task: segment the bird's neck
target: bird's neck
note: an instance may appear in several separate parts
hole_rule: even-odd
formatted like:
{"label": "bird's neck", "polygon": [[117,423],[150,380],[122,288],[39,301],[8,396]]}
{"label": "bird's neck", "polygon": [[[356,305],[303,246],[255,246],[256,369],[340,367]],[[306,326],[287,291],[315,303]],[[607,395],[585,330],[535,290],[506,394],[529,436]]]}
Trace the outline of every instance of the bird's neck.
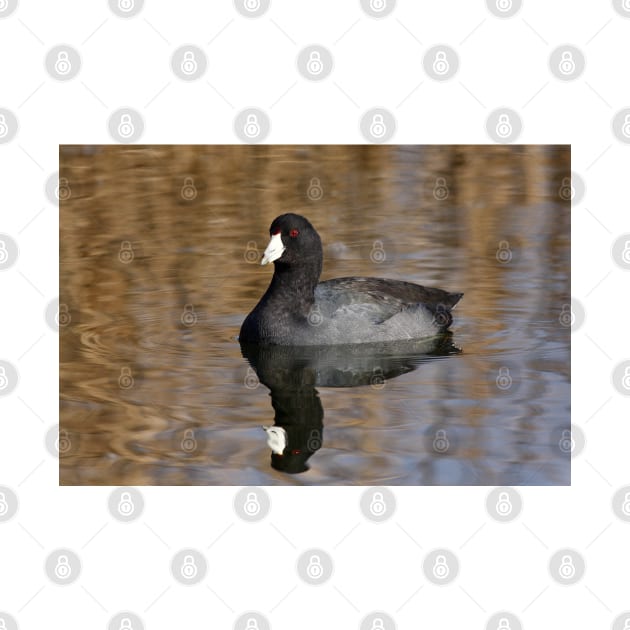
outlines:
{"label": "bird's neck", "polygon": [[316,267],[317,274],[307,274],[302,267],[298,268],[281,263],[275,263],[275,269],[273,277],[267,292],[268,297],[274,295],[278,297],[283,296],[284,301],[288,298],[294,301],[295,304],[300,306],[300,309],[307,313],[314,301],[314,292],[319,280],[319,276],[321,271],[321,266]]}

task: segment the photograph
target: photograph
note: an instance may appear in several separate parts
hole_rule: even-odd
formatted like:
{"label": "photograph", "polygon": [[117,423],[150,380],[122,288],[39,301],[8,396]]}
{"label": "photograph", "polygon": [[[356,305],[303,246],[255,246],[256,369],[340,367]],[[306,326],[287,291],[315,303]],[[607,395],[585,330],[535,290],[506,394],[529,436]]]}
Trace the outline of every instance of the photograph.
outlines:
{"label": "photograph", "polygon": [[0,0],[0,282],[2,286],[0,374],[0,629],[126,630],[401,630],[467,628],[474,630],[545,630],[553,626],[630,630],[628,587],[630,507],[630,344],[623,323],[630,312],[630,232],[626,189],[630,164],[630,99],[628,87],[630,0],[584,3],[495,0],[446,2],[237,0],[180,3],[116,0],[95,3]]}
{"label": "photograph", "polygon": [[564,486],[571,484],[571,199],[571,145],[259,145],[61,145],[59,149],[60,274],[59,285],[60,377],[59,479],[60,485],[141,485]]}

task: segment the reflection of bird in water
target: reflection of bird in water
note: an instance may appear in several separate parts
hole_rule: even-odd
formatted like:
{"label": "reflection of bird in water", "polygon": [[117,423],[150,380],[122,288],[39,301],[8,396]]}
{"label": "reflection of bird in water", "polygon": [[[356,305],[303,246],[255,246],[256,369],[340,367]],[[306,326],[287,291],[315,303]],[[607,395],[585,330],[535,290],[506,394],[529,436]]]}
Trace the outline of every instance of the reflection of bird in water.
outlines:
{"label": "reflection of bird in water", "polygon": [[316,386],[331,387],[370,386],[376,393],[386,386],[386,381],[416,369],[424,363],[440,357],[461,353],[460,349],[453,345],[451,333],[425,340],[369,344],[297,347],[259,344],[241,344],[242,352],[261,383],[269,388],[274,415],[274,426],[263,426],[271,453],[271,466],[276,470],[291,474],[308,471],[308,459],[324,445],[324,411]]}
{"label": "reflection of bird in water", "polygon": [[274,426],[267,427],[262,425],[263,430],[267,433],[267,443],[274,454],[281,455],[286,447],[287,443],[287,433],[282,427]]}

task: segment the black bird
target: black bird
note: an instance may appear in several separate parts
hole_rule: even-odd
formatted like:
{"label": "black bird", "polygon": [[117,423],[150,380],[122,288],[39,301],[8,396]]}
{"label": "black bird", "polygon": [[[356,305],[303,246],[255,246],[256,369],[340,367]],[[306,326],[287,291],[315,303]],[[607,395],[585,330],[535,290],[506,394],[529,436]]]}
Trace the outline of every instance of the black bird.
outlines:
{"label": "black bird", "polygon": [[300,215],[289,213],[277,217],[270,226],[271,239],[260,264],[274,263],[275,271],[268,289],[242,325],[239,337],[240,343],[273,344],[298,346],[352,344],[421,339],[434,336],[447,330],[452,322],[451,310],[464,295],[392,279],[361,277],[336,278],[320,282],[323,255],[320,237],[309,221]]}

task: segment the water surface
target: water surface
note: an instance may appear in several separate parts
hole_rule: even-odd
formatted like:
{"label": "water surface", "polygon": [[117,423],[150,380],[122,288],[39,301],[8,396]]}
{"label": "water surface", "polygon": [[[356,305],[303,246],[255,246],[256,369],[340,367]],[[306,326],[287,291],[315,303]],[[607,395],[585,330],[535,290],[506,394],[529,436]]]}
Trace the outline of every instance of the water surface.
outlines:
{"label": "water surface", "polygon": [[[223,484],[246,485],[299,484],[406,484],[557,485],[570,483],[570,457],[566,447],[570,422],[570,214],[570,151],[568,147],[254,146],[182,147],[61,147],[59,175],[68,181],[61,193],[60,301],[68,316],[61,321],[60,376],[60,426],[69,446],[60,459],[61,484]],[[356,275],[396,278],[466,293],[455,310],[452,336],[409,347],[263,355],[240,348],[237,338],[240,323],[265,290],[273,270],[259,265],[273,217],[290,210],[307,216],[322,236],[325,257],[322,278]],[[283,457],[273,456],[262,427],[275,425],[285,428],[290,442]]]}

